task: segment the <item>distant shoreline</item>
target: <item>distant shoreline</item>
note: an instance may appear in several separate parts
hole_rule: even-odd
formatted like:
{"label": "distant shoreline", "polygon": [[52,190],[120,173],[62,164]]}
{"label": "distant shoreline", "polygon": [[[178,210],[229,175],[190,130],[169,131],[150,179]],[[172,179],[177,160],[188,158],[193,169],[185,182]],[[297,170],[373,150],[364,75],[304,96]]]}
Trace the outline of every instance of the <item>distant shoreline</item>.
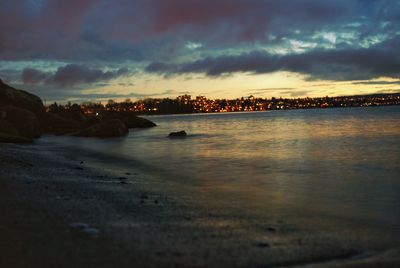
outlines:
{"label": "distant shoreline", "polygon": [[56,103],[47,106],[48,110],[60,109],[68,110],[72,107],[79,107],[86,115],[94,115],[106,112],[128,113],[134,113],[138,115],[169,114],[213,113],[238,112],[266,111],[273,110],[288,110],[311,109],[341,108],[354,107],[371,107],[400,105],[400,94],[373,94],[375,95],[357,96],[323,97],[313,98],[259,98],[251,96],[245,98],[229,99],[209,99],[203,96],[198,96],[193,99],[190,95],[179,96],[174,99],[167,98],[157,99],[148,99],[133,101],[129,99],[122,102],[117,102],[113,100],[109,100],[105,105],[100,102],[87,102],[79,104],[75,104],[69,103],[65,105],[61,105]]}

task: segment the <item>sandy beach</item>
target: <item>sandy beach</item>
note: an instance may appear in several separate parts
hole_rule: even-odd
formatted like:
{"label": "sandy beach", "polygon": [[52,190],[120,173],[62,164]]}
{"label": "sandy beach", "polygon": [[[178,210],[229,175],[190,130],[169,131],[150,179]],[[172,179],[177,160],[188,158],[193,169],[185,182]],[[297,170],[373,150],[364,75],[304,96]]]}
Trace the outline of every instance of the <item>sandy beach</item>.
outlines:
{"label": "sandy beach", "polygon": [[201,196],[192,196],[189,186],[178,186],[171,179],[155,177],[154,172],[147,173],[133,165],[116,168],[100,169],[94,167],[101,165],[101,157],[92,155],[87,152],[58,147],[45,148],[38,145],[18,145],[0,144],[0,201],[1,206],[0,227],[1,242],[0,267],[201,267],[273,267],[278,266],[325,267],[397,267],[400,263],[400,244],[391,233],[371,233],[367,236],[358,236],[350,226],[339,232],[335,229],[315,227],[294,220],[289,216],[274,214],[264,219],[252,218],[251,213],[237,213],[235,200],[221,197],[217,205],[210,205],[216,200],[211,194],[205,193]]}

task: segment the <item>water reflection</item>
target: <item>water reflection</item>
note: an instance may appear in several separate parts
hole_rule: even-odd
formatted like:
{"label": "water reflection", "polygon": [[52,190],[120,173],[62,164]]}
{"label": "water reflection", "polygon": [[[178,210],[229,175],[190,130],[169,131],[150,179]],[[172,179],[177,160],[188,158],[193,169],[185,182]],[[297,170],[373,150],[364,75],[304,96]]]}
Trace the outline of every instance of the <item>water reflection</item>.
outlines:
{"label": "water reflection", "polygon": [[[190,190],[185,189],[188,198],[196,199],[214,206],[230,207],[256,213],[281,213],[309,215],[319,215],[382,224],[386,227],[397,228],[400,221],[400,125],[397,121],[400,117],[400,107],[283,111],[248,113],[160,116],[150,117],[159,127],[146,130],[132,130],[128,138],[103,141],[85,139],[81,145],[93,149],[137,160],[157,168],[165,179],[176,182],[177,187],[181,185],[191,185]],[[167,139],[168,132],[186,130],[190,136],[185,139]]]}

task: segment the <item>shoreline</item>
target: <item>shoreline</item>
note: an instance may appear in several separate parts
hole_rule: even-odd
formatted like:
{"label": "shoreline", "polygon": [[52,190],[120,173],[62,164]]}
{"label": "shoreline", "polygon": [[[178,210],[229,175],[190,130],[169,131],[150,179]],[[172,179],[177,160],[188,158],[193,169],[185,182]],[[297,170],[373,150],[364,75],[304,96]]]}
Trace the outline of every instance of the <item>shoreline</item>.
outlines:
{"label": "shoreline", "polygon": [[2,237],[0,267],[32,267],[33,262],[37,267],[70,267],[74,265],[81,267],[188,267],[246,267],[295,266],[332,267],[336,266],[353,267],[396,267],[400,262],[398,247],[369,246],[376,249],[372,251],[356,247],[354,241],[342,242],[347,238],[340,238],[336,241],[333,234],[308,230],[284,219],[271,217],[263,222],[253,222],[244,215],[240,217],[225,209],[200,204],[207,196],[200,196],[199,204],[181,194],[185,189],[174,190],[175,185],[167,185],[168,181],[155,179],[134,166],[129,169],[115,169],[108,172],[94,168],[86,159],[68,159],[64,147],[41,147],[37,145],[20,145],[0,144],[0,182],[2,211],[0,231]]}

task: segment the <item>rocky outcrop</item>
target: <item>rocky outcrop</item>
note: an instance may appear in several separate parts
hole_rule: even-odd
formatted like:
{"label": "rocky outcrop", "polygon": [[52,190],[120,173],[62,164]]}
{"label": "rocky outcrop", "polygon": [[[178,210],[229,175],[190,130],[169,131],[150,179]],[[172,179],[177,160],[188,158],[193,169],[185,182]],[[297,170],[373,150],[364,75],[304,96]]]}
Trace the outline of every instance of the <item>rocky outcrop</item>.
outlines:
{"label": "rocky outcrop", "polygon": [[0,79],[0,142],[28,142],[35,138],[39,138],[42,133],[40,119],[45,115],[45,110],[42,102],[40,98],[34,95],[22,90],[15,89],[5,84]]}
{"label": "rocky outcrop", "polygon": [[[41,128],[39,120],[35,114],[30,111],[25,109],[12,106],[5,106],[0,108],[0,112],[2,119],[6,122],[16,130],[18,135],[27,138],[31,139],[40,137],[41,133]],[[14,133],[9,132],[10,135]]]}
{"label": "rocky outcrop", "polygon": [[128,133],[128,128],[144,128],[157,126],[154,123],[146,119],[138,117],[131,112],[112,112],[106,111],[100,115],[92,116],[87,116],[81,109],[79,105],[75,104],[66,109],[55,104],[49,107],[49,111],[47,113],[44,107],[42,101],[39,97],[25,91],[16,89],[10,86],[5,84],[0,79],[0,142],[28,142],[36,138],[40,137],[42,133],[47,133],[59,135],[71,134],[76,136],[87,137],[115,137],[122,136]]}
{"label": "rocky outcrop", "polygon": [[187,135],[187,133],[183,130],[181,131],[176,132],[172,132],[167,136],[171,138],[178,137],[186,137]]}
{"label": "rocky outcrop", "polygon": [[144,128],[155,127],[156,125],[155,123],[147,119],[135,116],[136,115],[128,115],[124,117],[123,116],[123,121],[127,126],[129,129],[132,128]]}
{"label": "rocky outcrop", "polygon": [[[16,128],[11,124],[3,119],[0,119],[0,142],[15,143],[19,143],[32,142],[32,139],[27,138],[20,136],[20,135]],[[0,114],[1,116],[1,111]]]}
{"label": "rocky outcrop", "polygon": [[58,135],[63,135],[72,133],[76,132],[80,129],[82,128],[80,123],[72,119],[68,118],[66,118],[58,114],[52,113],[48,113],[44,116],[46,123],[47,124],[43,124],[44,132],[46,133]]}
{"label": "rocky outcrop", "polygon": [[108,112],[101,115],[100,118],[104,120],[105,119],[118,119],[125,123],[128,128],[128,129],[137,128],[147,128],[154,127],[157,125],[156,124],[149,120],[144,118],[139,117],[135,115],[131,112]]}
{"label": "rocky outcrop", "polygon": [[128,133],[128,129],[127,127],[121,120],[117,119],[113,119],[109,120],[106,120],[94,125],[84,129],[72,135],[75,135],[73,136],[86,137],[98,137],[105,138],[114,137],[118,137],[126,135]]}
{"label": "rocky outcrop", "polygon": [[0,107],[5,106],[13,106],[25,109],[30,111],[40,118],[45,112],[45,108],[44,107],[41,99],[37,96],[27,92],[23,90],[19,90],[12,87],[6,84],[0,79]]}

